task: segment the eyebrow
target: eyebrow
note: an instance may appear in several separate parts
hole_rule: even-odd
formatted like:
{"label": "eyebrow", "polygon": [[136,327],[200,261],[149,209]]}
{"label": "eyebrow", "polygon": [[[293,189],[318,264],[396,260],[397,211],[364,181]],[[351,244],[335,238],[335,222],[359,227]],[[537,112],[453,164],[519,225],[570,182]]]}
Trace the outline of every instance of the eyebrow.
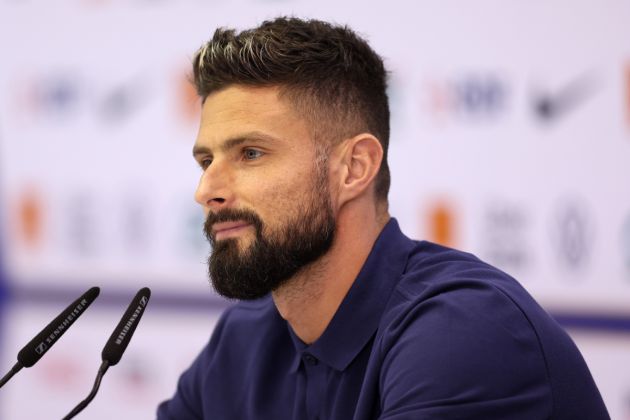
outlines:
{"label": "eyebrow", "polygon": [[[279,139],[264,133],[256,131],[253,131],[227,139],[219,146],[219,150],[225,152],[246,142],[265,143],[276,143]],[[193,148],[192,153],[194,157],[201,155],[205,155],[212,154],[212,150],[208,147],[204,146],[196,145]]]}

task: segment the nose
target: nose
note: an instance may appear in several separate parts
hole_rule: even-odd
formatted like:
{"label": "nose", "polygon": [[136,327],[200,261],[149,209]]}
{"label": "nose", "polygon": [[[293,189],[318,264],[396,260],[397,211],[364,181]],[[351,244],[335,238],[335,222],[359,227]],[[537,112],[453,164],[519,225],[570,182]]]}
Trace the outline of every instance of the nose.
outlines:
{"label": "nose", "polygon": [[218,210],[221,208],[229,206],[233,198],[231,188],[230,176],[227,168],[221,168],[221,164],[215,160],[206,168],[201,176],[200,180],[194,195],[195,201],[208,210]]}

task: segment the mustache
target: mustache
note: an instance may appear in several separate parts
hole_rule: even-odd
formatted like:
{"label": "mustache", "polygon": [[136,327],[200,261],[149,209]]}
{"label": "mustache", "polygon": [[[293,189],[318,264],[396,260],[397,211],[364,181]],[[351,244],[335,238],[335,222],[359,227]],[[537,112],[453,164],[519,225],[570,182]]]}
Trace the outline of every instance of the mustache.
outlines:
{"label": "mustache", "polygon": [[253,211],[245,209],[223,209],[216,212],[209,212],[205,221],[203,230],[206,237],[211,243],[214,243],[214,236],[212,230],[212,226],[217,223],[236,221],[243,221],[253,225],[258,233],[262,230],[263,223],[259,216]]}

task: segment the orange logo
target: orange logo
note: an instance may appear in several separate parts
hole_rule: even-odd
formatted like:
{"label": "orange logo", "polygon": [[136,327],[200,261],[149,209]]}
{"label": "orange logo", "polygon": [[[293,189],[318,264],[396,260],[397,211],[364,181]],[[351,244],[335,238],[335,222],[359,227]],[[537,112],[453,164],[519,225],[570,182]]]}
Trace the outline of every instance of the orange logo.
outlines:
{"label": "orange logo", "polygon": [[449,247],[455,247],[456,240],[455,235],[455,213],[453,207],[444,201],[436,202],[429,210],[428,215],[428,240]]}
{"label": "orange logo", "polygon": [[31,248],[35,248],[40,244],[42,235],[43,216],[42,211],[42,204],[38,195],[34,189],[26,189],[18,200],[16,217],[18,222],[16,225],[19,229],[18,236],[22,243]]}

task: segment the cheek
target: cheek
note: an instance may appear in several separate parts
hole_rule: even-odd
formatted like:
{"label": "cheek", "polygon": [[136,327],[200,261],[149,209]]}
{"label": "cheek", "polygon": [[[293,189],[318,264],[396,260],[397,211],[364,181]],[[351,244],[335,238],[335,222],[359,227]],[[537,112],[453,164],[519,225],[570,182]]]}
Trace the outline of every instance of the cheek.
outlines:
{"label": "cheek", "polygon": [[294,180],[283,179],[282,182],[278,183],[268,190],[265,201],[269,206],[269,210],[285,217],[288,215],[293,213],[296,206],[296,200],[302,200],[304,195],[302,183]]}
{"label": "cheek", "polygon": [[311,196],[312,192],[312,173],[307,172],[288,176],[280,176],[272,181],[258,182],[255,189],[252,191],[251,202],[252,209],[257,212],[267,226],[274,227],[283,223],[286,219],[294,216],[297,212],[300,204],[304,204],[312,200]]}

